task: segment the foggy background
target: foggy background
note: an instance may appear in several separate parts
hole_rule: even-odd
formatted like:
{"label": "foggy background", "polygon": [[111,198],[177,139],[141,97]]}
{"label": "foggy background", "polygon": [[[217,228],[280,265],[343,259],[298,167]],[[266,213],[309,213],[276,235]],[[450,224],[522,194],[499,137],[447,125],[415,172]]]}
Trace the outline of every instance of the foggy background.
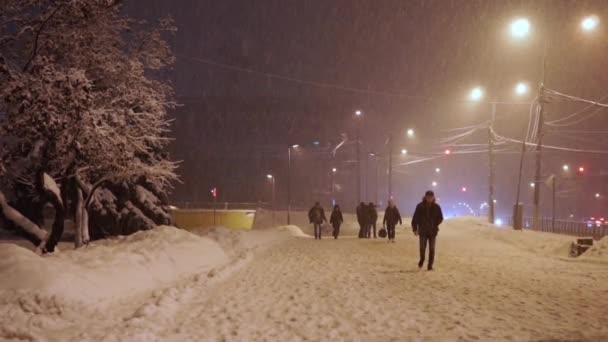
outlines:
{"label": "foggy background", "polygon": [[[579,20],[590,12],[608,19],[608,1],[360,1],[342,0],[186,1],[151,0],[126,3],[125,12],[149,20],[171,15],[179,29],[172,42],[177,61],[171,75],[180,107],[174,111],[172,159],[182,161],[179,171],[183,184],[177,184],[171,198],[178,206],[185,202],[212,202],[211,188],[218,187],[220,202],[271,202],[272,188],[266,174],[275,175],[277,204],[285,207],[287,195],[287,147],[299,143],[292,156],[291,186],[293,207],[309,207],[318,199],[327,209],[331,203],[331,167],[336,167],[334,195],[345,211],[353,211],[356,203],[355,151],[356,111],[361,109],[362,199],[387,203],[386,140],[390,133],[395,137],[393,191],[402,213],[408,214],[435,180],[437,197],[447,211],[463,213],[456,203],[465,201],[479,214],[480,204],[488,200],[488,153],[454,154],[426,162],[399,166],[420,156],[438,156],[447,148],[456,153],[463,148],[440,144],[440,139],[455,134],[441,130],[479,124],[490,119],[491,104],[466,102],[471,87],[484,86],[486,101],[532,102],[543,74],[542,59],[546,47],[546,87],[565,93],[605,102],[608,94],[608,34],[605,21],[593,35],[580,34]],[[605,215],[608,168],[606,154],[543,150],[543,179],[554,173],[558,175],[558,217]],[[608,111],[602,110],[589,119],[568,128],[545,127],[544,143],[576,149],[607,151]],[[495,156],[497,217],[509,217],[515,198],[520,146],[514,143]],[[497,105],[495,129],[500,135],[520,140],[525,136],[529,118],[529,103]],[[526,216],[531,214],[534,155],[527,152],[521,199],[526,205]],[[517,16],[526,16],[533,24],[530,39],[515,41],[507,35],[508,23]],[[586,107],[582,104],[563,103],[546,105],[546,121],[554,120]],[[530,84],[530,95],[516,99],[512,88],[521,79]],[[584,175],[561,175],[562,164],[585,167]],[[543,211],[549,216],[551,206],[550,187],[542,187]],[[487,131],[481,130],[461,143],[487,143]],[[341,141],[344,132],[352,141],[338,150],[332,161],[331,149]],[[406,138],[407,128],[415,129],[415,139]],[[407,157],[398,153],[403,147],[409,151]],[[371,151],[381,156],[377,159],[368,155]]]}

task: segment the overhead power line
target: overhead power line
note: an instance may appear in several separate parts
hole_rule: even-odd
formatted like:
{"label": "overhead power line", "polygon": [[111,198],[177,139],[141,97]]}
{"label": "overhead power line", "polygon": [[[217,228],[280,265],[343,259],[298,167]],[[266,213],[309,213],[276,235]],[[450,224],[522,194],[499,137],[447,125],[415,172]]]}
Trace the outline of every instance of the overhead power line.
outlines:
{"label": "overhead power line", "polygon": [[[430,102],[455,102],[462,103],[475,102],[470,100],[448,100],[444,98],[402,93],[391,91],[383,91],[370,89],[366,89],[319,81],[309,80],[274,73],[266,72],[244,67],[217,62],[209,59],[180,54],[176,54],[177,56],[211,66],[243,73],[250,75],[262,76],[271,79],[275,79],[298,84],[315,87],[370,95],[374,95]],[[529,105],[531,102],[519,101],[493,101],[481,103],[492,103],[508,105]]]}

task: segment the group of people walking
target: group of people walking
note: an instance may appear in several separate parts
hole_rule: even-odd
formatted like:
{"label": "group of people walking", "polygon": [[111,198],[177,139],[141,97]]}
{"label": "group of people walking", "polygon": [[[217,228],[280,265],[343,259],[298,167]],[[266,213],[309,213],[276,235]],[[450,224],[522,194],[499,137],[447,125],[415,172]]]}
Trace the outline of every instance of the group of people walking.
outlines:
{"label": "group of people walking", "polygon": [[[427,191],[421,202],[416,207],[411,223],[412,229],[414,234],[419,237],[419,244],[420,256],[418,267],[421,268],[424,266],[427,244],[429,251],[429,256],[427,266],[427,270],[433,270],[436,240],[439,230],[439,226],[443,221],[443,216],[441,208],[435,201],[435,196],[433,191]],[[360,227],[358,237],[361,238],[368,238],[387,237],[389,243],[395,243],[395,229],[398,224],[402,225],[402,220],[401,215],[393,200],[389,200],[389,203],[384,213],[383,226],[381,230],[377,232],[377,226],[378,214],[375,203],[366,204],[362,202],[356,208],[357,219]],[[308,213],[310,222],[314,225],[314,231],[315,239],[321,239],[322,231],[322,226],[327,220],[325,213],[319,202],[316,202]],[[340,228],[344,221],[342,213],[339,205],[334,205],[329,221],[333,228],[333,236],[336,240],[340,233]]]}
{"label": "group of people walking", "polygon": [[357,219],[360,227],[358,237],[361,238],[371,238],[373,233],[373,238],[377,238],[377,227],[378,213],[376,209],[376,205],[372,202],[368,204],[361,202],[356,209]]}

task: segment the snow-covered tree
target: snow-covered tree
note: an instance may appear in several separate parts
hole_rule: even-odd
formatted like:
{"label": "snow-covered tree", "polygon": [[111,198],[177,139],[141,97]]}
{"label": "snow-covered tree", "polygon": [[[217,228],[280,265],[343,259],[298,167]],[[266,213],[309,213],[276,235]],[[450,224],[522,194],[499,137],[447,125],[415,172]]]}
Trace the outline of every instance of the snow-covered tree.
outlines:
{"label": "snow-covered tree", "polygon": [[[164,36],[174,31],[171,20],[163,20],[154,25],[125,18],[120,12],[119,0],[7,0],[0,15],[0,111],[5,114],[0,119],[0,156],[3,187],[22,200],[25,195],[33,202],[51,202],[57,211],[69,211],[74,217],[78,226],[77,245],[88,240],[87,223],[96,216],[88,213],[93,202],[101,203],[96,190],[102,188],[109,192],[112,184],[124,184],[128,187],[146,186],[161,195],[165,194],[176,179],[174,163],[169,161],[163,153],[169,127],[166,111],[173,106],[171,85],[162,79],[161,71],[171,66],[174,58]],[[45,247],[52,252],[63,230],[62,223],[55,226]],[[57,179],[62,186],[58,201],[45,188],[51,181],[43,175]],[[139,217],[149,227],[149,219],[141,210],[127,209],[127,213]],[[137,201],[144,206],[154,204],[162,210],[153,200]],[[30,189],[20,193],[19,188]]]}

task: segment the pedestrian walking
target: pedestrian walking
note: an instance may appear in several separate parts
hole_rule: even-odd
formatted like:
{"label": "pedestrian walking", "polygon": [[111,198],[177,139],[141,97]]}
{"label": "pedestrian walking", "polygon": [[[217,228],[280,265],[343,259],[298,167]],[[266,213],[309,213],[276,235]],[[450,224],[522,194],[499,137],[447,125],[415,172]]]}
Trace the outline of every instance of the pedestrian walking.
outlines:
{"label": "pedestrian walking", "polygon": [[362,202],[357,206],[356,210],[357,218],[360,229],[359,231],[358,238],[365,238],[366,236],[367,221],[368,221],[367,217],[367,213],[366,206],[364,202]]}
{"label": "pedestrian walking", "polygon": [[434,262],[435,254],[436,239],[439,230],[439,226],[443,220],[443,216],[441,208],[435,201],[435,197],[434,192],[430,190],[426,192],[422,202],[417,205],[412,220],[412,228],[415,235],[419,236],[420,259],[418,265],[420,269],[424,265],[427,243],[429,247],[429,257],[427,267],[428,271],[432,271]]}
{"label": "pedestrian walking", "polygon": [[377,237],[377,225],[378,215],[377,211],[376,206],[373,202],[370,202],[367,207],[368,207],[368,215],[369,219],[367,229],[367,238],[371,238],[373,232],[373,238],[376,239]]}
{"label": "pedestrian walking", "polygon": [[395,243],[395,228],[397,223],[402,224],[402,219],[400,213],[395,204],[393,200],[389,200],[389,204],[385,211],[383,221],[383,226],[386,226],[388,235],[388,243]]}
{"label": "pedestrian walking", "polygon": [[319,202],[316,202],[314,206],[310,209],[309,213],[309,217],[310,223],[314,224],[314,229],[315,239],[321,239],[322,226],[323,222],[327,222],[324,211]]}
{"label": "pedestrian walking", "polygon": [[343,223],[343,216],[339,205],[335,204],[334,208],[330,217],[330,223],[332,224],[333,228],[333,233],[334,239],[337,239],[339,235],[340,231],[341,224]]}

